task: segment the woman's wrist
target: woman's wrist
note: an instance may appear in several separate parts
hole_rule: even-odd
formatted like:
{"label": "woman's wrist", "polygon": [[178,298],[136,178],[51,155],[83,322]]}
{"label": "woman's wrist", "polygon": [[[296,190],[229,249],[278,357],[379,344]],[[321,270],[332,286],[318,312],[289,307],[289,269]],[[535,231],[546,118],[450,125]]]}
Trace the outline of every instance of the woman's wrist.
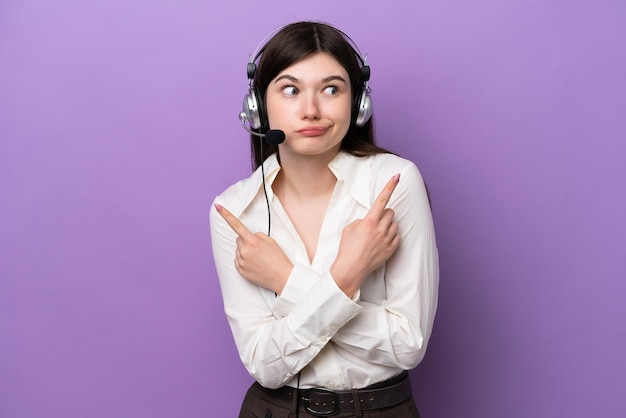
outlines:
{"label": "woman's wrist", "polygon": [[361,280],[357,274],[341,267],[335,263],[330,267],[330,272],[331,276],[337,285],[349,298],[353,298],[360,286]]}
{"label": "woman's wrist", "polygon": [[281,294],[289,278],[294,267],[293,264],[290,263],[285,265],[278,269],[277,274],[274,276],[277,278],[274,282],[273,290],[277,295]]}

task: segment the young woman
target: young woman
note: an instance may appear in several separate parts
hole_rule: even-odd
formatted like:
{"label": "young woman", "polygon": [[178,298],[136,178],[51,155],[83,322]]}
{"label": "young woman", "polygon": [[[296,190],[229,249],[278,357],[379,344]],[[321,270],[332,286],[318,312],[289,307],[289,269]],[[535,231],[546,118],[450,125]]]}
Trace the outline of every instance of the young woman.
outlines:
{"label": "young woman", "polygon": [[[253,159],[257,169],[248,179],[238,182],[216,198],[210,215],[213,251],[226,313],[241,359],[256,382],[248,391],[241,409],[240,417],[418,417],[407,373],[423,359],[431,332],[437,304],[438,262],[433,223],[424,181],[415,165],[374,145],[368,82],[370,69],[350,39],[342,32],[324,23],[298,22],[281,28],[249,63],[250,92],[244,101],[244,120],[248,120],[255,131],[251,136]],[[284,142],[274,139],[280,130],[284,135]],[[267,133],[271,145],[258,137]]]}

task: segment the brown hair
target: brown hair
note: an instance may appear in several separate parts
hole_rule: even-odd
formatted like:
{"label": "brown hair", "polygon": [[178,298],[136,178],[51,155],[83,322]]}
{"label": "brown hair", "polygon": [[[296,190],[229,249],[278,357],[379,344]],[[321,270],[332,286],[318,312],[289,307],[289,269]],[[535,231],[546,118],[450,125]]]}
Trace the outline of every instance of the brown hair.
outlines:
{"label": "brown hair", "polygon": [[[253,81],[260,102],[261,116],[261,132],[265,132],[270,128],[265,111],[265,94],[270,83],[281,71],[293,64],[314,54],[321,52],[327,53],[338,61],[346,70],[350,78],[352,95],[361,90],[364,84],[362,76],[359,55],[342,32],[327,24],[316,22],[305,21],[288,25],[279,30],[260,51],[260,60]],[[340,149],[356,156],[364,156],[389,152],[375,145],[373,121],[371,117],[361,128],[352,123],[341,144]],[[251,134],[252,163],[255,168],[261,165],[266,158],[273,153],[278,151],[278,146],[264,143],[257,137]]]}

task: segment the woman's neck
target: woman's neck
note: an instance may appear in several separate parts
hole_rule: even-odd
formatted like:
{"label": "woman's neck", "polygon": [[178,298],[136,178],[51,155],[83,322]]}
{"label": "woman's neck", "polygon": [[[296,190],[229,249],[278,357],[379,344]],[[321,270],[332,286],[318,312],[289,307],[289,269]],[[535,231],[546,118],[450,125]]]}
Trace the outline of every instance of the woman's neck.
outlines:
{"label": "woman's neck", "polygon": [[336,178],[328,166],[330,162],[323,159],[313,158],[307,158],[287,159],[281,158],[281,169],[273,185],[274,192],[280,197],[287,194],[300,200],[304,200],[326,196],[333,191],[336,183]]}

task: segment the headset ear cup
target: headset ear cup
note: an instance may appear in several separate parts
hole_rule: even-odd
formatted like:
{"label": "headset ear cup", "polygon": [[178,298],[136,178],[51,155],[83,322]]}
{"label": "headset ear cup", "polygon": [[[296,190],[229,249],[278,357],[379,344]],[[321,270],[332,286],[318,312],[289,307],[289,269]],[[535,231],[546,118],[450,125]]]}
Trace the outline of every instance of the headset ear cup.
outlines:
{"label": "headset ear cup", "polygon": [[261,129],[261,130],[265,131],[269,130],[269,121],[268,121],[264,102],[263,97],[259,89],[256,86],[254,89],[254,93],[257,105],[258,113],[258,120],[259,124],[257,129]]}
{"label": "headset ear cup", "polygon": [[371,96],[369,96],[366,89],[362,89],[357,96],[357,101],[355,104],[355,125],[358,127],[363,127],[371,117],[373,112],[372,101]]}
{"label": "headset ear cup", "polygon": [[260,123],[258,103],[255,91],[251,89],[248,94],[244,95],[243,106],[243,113],[250,126],[251,129],[259,129],[261,124]]}
{"label": "headset ear cup", "polygon": [[244,96],[243,105],[243,111],[251,129],[260,130],[258,129],[267,128],[268,123],[266,118],[263,100],[259,99],[261,96],[257,88],[251,89],[248,94]]}

